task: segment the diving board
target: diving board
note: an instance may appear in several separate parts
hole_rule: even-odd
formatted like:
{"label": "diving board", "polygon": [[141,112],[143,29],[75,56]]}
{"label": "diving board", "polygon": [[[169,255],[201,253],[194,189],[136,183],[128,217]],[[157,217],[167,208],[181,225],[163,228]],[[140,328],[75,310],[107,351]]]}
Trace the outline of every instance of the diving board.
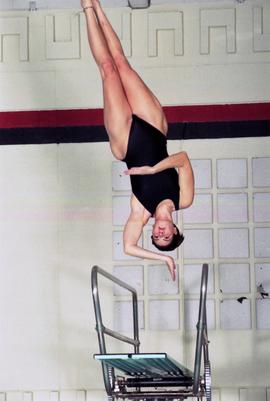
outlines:
{"label": "diving board", "polygon": [[[208,272],[208,264],[203,264],[202,269],[200,299],[198,316],[197,333],[194,366],[193,372],[164,352],[150,353],[139,353],[139,347],[138,302],[136,290],[124,282],[97,266],[93,267],[91,276],[93,297],[100,354],[94,354],[95,360],[100,361],[102,365],[104,383],[108,401],[128,400],[133,401],[182,401],[188,398],[195,398],[199,401],[211,401],[211,371],[209,358],[206,310],[206,303]],[[98,288],[98,274],[129,291],[132,296],[134,338],[129,337],[105,327],[103,323]],[[107,335],[133,346],[133,353],[107,353],[105,337]],[[204,368],[202,374],[202,363]]]}
{"label": "diving board", "polygon": [[178,377],[180,376],[192,378],[193,374],[192,372],[176,361],[165,353],[150,354],[144,353],[138,354],[104,354],[106,355],[98,354],[94,355],[94,359],[102,361],[109,366],[119,370],[127,375],[134,376],[141,376],[150,378],[153,377]]}

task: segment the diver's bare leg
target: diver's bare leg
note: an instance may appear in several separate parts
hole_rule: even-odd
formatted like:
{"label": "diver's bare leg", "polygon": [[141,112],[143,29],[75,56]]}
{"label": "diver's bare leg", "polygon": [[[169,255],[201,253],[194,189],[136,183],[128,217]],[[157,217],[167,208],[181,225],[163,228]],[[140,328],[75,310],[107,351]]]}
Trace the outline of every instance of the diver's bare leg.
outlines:
{"label": "diver's bare leg", "polygon": [[158,100],[136,72],[133,70],[125,56],[119,39],[117,35],[112,27],[110,22],[106,16],[98,0],[92,0],[93,4],[99,23],[104,35],[111,54],[119,73],[127,98],[133,113],[138,115],[156,127],[164,133],[167,133],[167,122],[161,105]]}
{"label": "diver's bare leg", "polygon": [[82,0],[81,3],[85,11],[87,26],[87,31],[89,43],[93,56],[99,68],[102,80],[103,86],[104,112],[104,123],[109,136],[112,152],[116,158],[121,159],[125,156],[127,146],[129,130],[131,124],[132,114],[118,71],[107,44],[106,40],[100,27],[93,8],[91,0]]}

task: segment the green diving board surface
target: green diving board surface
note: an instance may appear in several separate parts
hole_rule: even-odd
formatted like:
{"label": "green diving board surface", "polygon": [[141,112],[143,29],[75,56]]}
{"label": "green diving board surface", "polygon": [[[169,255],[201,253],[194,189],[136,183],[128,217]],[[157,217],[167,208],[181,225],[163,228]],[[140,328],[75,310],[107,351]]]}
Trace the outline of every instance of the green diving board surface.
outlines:
{"label": "green diving board surface", "polygon": [[98,354],[94,355],[94,358],[101,361],[110,367],[117,369],[127,375],[134,376],[138,376],[151,378],[164,377],[162,378],[175,377],[193,378],[193,373],[165,353],[159,353],[153,354],[141,353],[139,354]]}

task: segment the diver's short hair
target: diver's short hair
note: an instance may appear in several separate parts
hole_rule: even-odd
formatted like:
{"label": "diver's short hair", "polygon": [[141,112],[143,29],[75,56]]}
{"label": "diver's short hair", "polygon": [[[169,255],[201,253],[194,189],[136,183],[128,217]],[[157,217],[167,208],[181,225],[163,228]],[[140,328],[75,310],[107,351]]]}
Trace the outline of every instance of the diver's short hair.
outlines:
{"label": "diver's short hair", "polygon": [[184,240],[184,235],[180,233],[178,227],[174,224],[175,229],[176,227],[177,232],[178,233],[174,234],[172,240],[169,244],[161,246],[155,243],[153,236],[151,236],[152,242],[152,243],[158,250],[163,251],[171,251],[179,247]]}

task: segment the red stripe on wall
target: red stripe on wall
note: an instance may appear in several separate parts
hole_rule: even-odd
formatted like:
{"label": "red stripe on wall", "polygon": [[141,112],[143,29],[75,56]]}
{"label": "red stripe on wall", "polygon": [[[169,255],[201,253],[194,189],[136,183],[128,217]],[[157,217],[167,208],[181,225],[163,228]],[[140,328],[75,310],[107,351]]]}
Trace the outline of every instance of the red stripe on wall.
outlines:
{"label": "red stripe on wall", "polygon": [[0,128],[27,128],[50,127],[81,126],[96,125],[103,125],[103,109],[89,109],[77,110],[71,109],[73,110],[67,110],[29,111],[7,112],[0,112]]}
{"label": "red stripe on wall", "polygon": [[[255,103],[251,104],[210,105],[180,106],[168,106],[164,108],[169,123],[182,122],[209,122],[265,120],[270,120],[270,103]],[[49,127],[84,126],[103,125],[103,109],[73,109],[71,110],[51,110],[7,112],[0,112],[0,128],[26,128]]]}
{"label": "red stripe on wall", "polygon": [[270,103],[256,103],[252,104],[230,104],[222,105],[188,106],[166,107],[164,108],[169,122],[211,122],[234,121],[266,120],[270,120]]}

